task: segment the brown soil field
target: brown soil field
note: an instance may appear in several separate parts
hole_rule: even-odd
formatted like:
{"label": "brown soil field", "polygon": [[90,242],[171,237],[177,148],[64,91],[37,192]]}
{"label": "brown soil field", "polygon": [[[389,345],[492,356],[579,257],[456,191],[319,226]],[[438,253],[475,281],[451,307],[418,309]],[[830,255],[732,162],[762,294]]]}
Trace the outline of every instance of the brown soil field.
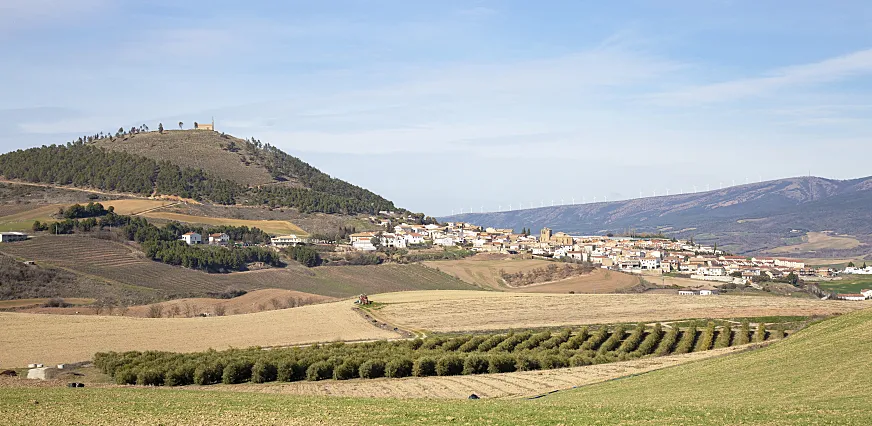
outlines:
{"label": "brown soil field", "polygon": [[157,299],[200,296],[224,291],[231,287],[247,291],[274,288],[297,291],[332,297],[348,297],[363,293],[378,293],[408,290],[468,289],[475,288],[450,276],[419,265],[401,265],[353,266],[306,268],[293,262],[284,268],[225,274],[211,274],[169,265],[149,260],[133,246],[100,239],[77,236],[59,236],[45,235],[26,241],[0,245],[0,251],[21,260],[35,260],[39,264],[49,264],[113,284],[153,290]]}
{"label": "brown soil field", "polygon": [[308,236],[308,233],[298,226],[288,221],[278,220],[249,220],[218,217],[210,217],[196,216],[170,212],[160,211],[149,211],[141,215],[150,219],[161,219],[171,221],[176,221],[186,223],[217,226],[224,225],[256,227],[272,235],[281,235],[294,234],[300,236]]}
{"label": "brown soil field", "polygon": [[118,200],[98,201],[106,207],[113,206],[116,213],[124,215],[135,215],[154,209],[160,208],[174,204],[174,202],[163,200],[139,199],[122,199]]}
{"label": "brown soil field", "polygon": [[373,326],[354,310],[351,300],[258,313],[220,317],[194,318],[137,318],[110,316],[82,316],[0,313],[0,323],[4,329],[0,336],[0,368],[22,367],[30,363],[54,364],[78,362],[92,359],[94,353],[104,351],[154,350],[184,352],[255,346],[280,346],[321,342],[389,339],[401,337],[398,333]]}
{"label": "brown soil field", "polygon": [[[213,315],[217,312],[216,308],[221,307],[225,310],[225,315],[235,315],[252,313],[335,301],[335,298],[290,290],[271,289],[253,291],[232,299],[204,298],[193,298],[177,299],[154,304],[129,307],[123,316],[145,318],[150,316],[151,306],[160,305],[163,313],[161,317],[189,317],[204,314]],[[27,309],[18,310],[15,312],[28,313],[68,315],[97,315],[96,307],[81,307],[59,308],[34,307]],[[118,308],[114,308],[110,314],[106,309],[101,310],[101,315],[122,315]],[[78,304],[92,304],[94,299],[80,299],[87,302]],[[4,307],[4,302],[0,302],[0,308]],[[34,306],[31,304],[19,306]],[[40,303],[45,301],[39,298]]]}
{"label": "brown soil field", "polygon": [[810,232],[803,238],[804,242],[800,244],[785,246],[768,250],[773,253],[786,254],[793,252],[804,252],[825,249],[852,249],[857,247],[862,243],[853,237],[841,236],[833,236],[824,232]]}
{"label": "brown soil field", "polygon": [[697,318],[727,318],[769,316],[802,316],[838,314],[872,306],[872,302],[826,301],[778,297],[713,296],[709,297],[656,294],[594,294],[556,295],[486,292],[445,291],[395,293],[371,296],[372,301],[387,304],[378,310],[378,315],[386,321],[407,329],[449,332],[567,326],[572,325],[674,320]]}
{"label": "brown soil field", "polygon": [[419,398],[465,399],[473,393],[482,398],[514,398],[534,396],[557,390],[563,390],[656,370],[694,361],[725,355],[746,349],[740,346],[680,355],[639,359],[628,361],[571,368],[507,373],[457,376],[412,377],[397,379],[358,379],[343,381],[300,382],[282,383],[199,386],[188,387],[195,389],[226,391],[367,398],[398,398],[402,399]]}
{"label": "brown soil field", "polygon": [[477,255],[469,258],[457,260],[422,262],[426,266],[446,273],[469,283],[483,287],[507,291],[531,292],[540,293],[567,293],[571,291],[578,293],[609,293],[634,286],[639,284],[639,278],[631,275],[618,272],[597,269],[590,274],[568,278],[560,281],[541,283],[520,287],[513,287],[507,286],[500,276],[500,270],[509,273],[526,272],[532,270],[546,267],[555,263],[549,261],[533,259],[524,259],[501,256]]}

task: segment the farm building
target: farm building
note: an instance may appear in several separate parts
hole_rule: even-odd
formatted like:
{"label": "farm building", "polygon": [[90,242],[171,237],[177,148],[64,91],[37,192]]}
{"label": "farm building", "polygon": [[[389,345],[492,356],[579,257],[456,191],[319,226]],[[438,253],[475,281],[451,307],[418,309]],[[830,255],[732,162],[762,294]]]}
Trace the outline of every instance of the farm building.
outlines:
{"label": "farm building", "polygon": [[678,293],[680,295],[697,295],[697,292],[692,290],[679,290]]}
{"label": "farm building", "polygon": [[209,235],[208,240],[209,244],[214,245],[227,245],[230,240],[230,236],[225,233],[214,233]]}
{"label": "farm building", "polygon": [[279,247],[295,246],[299,244],[305,243],[305,240],[301,238],[296,235],[290,234],[292,235],[280,236],[271,238],[272,245]]}
{"label": "farm building", "polygon": [[22,241],[27,239],[28,235],[24,233],[18,232],[0,232],[0,242],[9,242]]}
{"label": "farm building", "polygon": [[202,237],[199,233],[193,232],[189,232],[182,235],[181,239],[190,245],[199,244],[203,243],[202,242]]}

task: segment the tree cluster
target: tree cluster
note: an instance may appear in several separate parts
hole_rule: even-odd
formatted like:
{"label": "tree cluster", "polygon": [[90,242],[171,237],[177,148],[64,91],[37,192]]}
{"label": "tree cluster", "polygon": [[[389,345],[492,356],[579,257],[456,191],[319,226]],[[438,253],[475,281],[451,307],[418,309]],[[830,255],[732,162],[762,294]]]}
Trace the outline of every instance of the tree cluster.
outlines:
{"label": "tree cluster", "polygon": [[114,207],[110,206],[108,210],[100,203],[89,202],[85,207],[79,204],[74,204],[66,209],[60,208],[57,214],[57,217],[69,219],[75,219],[97,217],[104,216],[110,212],[114,212]]}
{"label": "tree cluster", "polygon": [[308,246],[300,245],[286,248],[282,250],[287,256],[307,267],[313,267],[321,265],[322,260],[318,251]]}
{"label": "tree cluster", "polygon": [[514,273],[508,273],[504,270],[500,270],[500,276],[508,285],[519,286],[530,285],[536,283],[549,282],[590,273],[593,268],[587,265],[577,265],[565,263],[560,266],[553,264],[540,268],[533,269],[526,272],[522,271]]}

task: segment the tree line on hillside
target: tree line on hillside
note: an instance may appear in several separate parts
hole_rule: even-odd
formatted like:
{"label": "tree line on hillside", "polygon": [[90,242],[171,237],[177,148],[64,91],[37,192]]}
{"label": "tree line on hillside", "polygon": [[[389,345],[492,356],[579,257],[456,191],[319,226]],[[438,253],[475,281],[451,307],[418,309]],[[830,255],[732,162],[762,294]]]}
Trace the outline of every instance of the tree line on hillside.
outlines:
{"label": "tree line on hillside", "polygon": [[[85,187],[144,195],[159,194],[172,195],[220,204],[241,204],[296,208],[305,213],[354,214],[365,213],[374,214],[382,210],[396,210],[393,203],[371,192],[326,175],[297,159],[285,161],[299,166],[286,166],[285,174],[298,169],[303,175],[301,181],[311,189],[276,186],[260,188],[248,188],[229,180],[218,178],[200,169],[179,167],[167,161],[157,161],[141,156],[106,149],[77,141],[64,145],[52,145],[11,152],[0,156],[0,174],[9,179],[18,179],[30,182]],[[276,149],[269,151],[271,156],[293,158]]]}
{"label": "tree line on hillside", "polygon": [[114,207],[110,206],[108,210],[100,203],[89,202],[87,205],[83,206],[79,204],[75,204],[65,209],[62,206],[57,213],[57,217],[69,219],[75,219],[95,217],[104,216],[110,212],[114,212]]}
{"label": "tree line on hillside", "polygon": [[[346,380],[359,378],[447,376],[539,370],[607,363],[645,357],[702,351],[748,343],[752,334],[747,322],[735,333],[729,325],[718,328],[710,321],[701,332],[695,324],[683,329],[673,325],[667,332],[659,323],[649,328],[644,322],[632,327],[620,325],[611,329],[605,326],[595,329],[583,328],[575,332],[569,329],[557,331],[527,331],[483,335],[439,336],[403,341],[382,341],[348,345],[341,342],[325,345],[267,350],[256,348],[181,354],[164,352],[97,353],[94,359],[95,366],[120,384],[163,386],[230,384],[248,382]],[[770,333],[761,322],[754,336],[754,342],[783,338],[785,333],[781,327]]]}
{"label": "tree line on hillside", "polygon": [[15,151],[0,156],[0,174],[9,179],[19,179],[30,182],[95,188],[103,190],[148,195],[154,193],[172,195],[223,204],[232,204],[243,190],[238,185],[229,181],[215,178],[200,170],[189,168],[181,168],[165,161],[158,162],[148,158],[117,151],[111,151],[90,145],[76,143],[65,146],[54,145]]}
{"label": "tree line on hillside", "polygon": [[[251,140],[244,140],[242,149],[268,170],[274,179],[279,180],[295,179],[314,192],[345,200],[345,204],[338,208],[343,209],[354,208],[349,203],[360,206],[355,208],[363,212],[375,213],[381,210],[395,210],[393,203],[370,191],[336,178],[330,176],[296,157],[290,155],[273,146],[268,143],[264,144],[252,137]],[[325,200],[323,204],[330,205],[331,201]],[[279,197],[287,196],[278,193]]]}
{"label": "tree line on hillside", "polygon": [[120,215],[108,210],[102,217],[90,217],[83,219],[67,219],[53,223],[34,222],[33,231],[47,231],[58,234],[67,234],[77,232],[88,232],[109,227],[116,227],[127,240],[139,242],[145,255],[154,261],[212,272],[237,271],[245,270],[248,263],[261,262],[273,266],[282,266],[280,255],[271,249],[257,246],[239,247],[235,246],[225,247],[189,245],[179,239],[187,232],[197,232],[203,234],[211,231],[215,233],[221,232],[236,236],[236,241],[254,243],[263,242],[269,238],[263,231],[257,228],[222,226],[211,228],[196,227],[174,222],[162,227],[158,227],[148,222],[145,218]]}

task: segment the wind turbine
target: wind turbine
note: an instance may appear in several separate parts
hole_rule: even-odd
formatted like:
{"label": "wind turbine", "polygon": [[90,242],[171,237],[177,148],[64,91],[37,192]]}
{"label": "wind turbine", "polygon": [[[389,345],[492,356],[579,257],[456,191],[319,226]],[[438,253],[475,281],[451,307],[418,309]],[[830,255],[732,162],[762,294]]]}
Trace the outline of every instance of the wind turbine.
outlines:
{"label": "wind turbine", "polygon": [[502,211],[501,205],[498,205],[498,211]]}
{"label": "wind turbine", "polygon": [[654,197],[656,197],[656,189],[652,191]]}
{"label": "wind turbine", "polygon": [[710,191],[710,186],[708,183],[707,185],[706,188],[707,186],[707,191]]}
{"label": "wind turbine", "polygon": [[555,204],[555,203],[554,199],[552,199],[551,204],[552,208]]}
{"label": "wind turbine", "polygon": [[561,197],[561,203],[559,204],[564,205],[565,204],[564,201],[563,197],[562,199]]}
{"label": "wind turbine", "polygon": [[669,190],[669,188],[666,188],[666,195],[668,196],[670,195]]}
{"label": "wind turbine", "polygon": [[695,185],[693,185],[694,190],[693,190],[695,194],[697,191],[697,186]]}
{"label": "wind turbine", "polygon": [[575,205],[575,199],[576,198],[572,197],[572,204]]}
{"label": "wind turbine", "polygon": [[483,204],[480,208],[480,213],[483,213]]}
{"label": "wind turbine", "polygon": [[608,202],[607,197],[607,196],[602,197],[604,198],[604,202]]}
{"label": "wind turbine", "polygon": [[640,200],[643,196],[643,192],[640,188],[639,195]]}
{"label": "wind turbine", "polygon": [[509,211],[513,210],[512,209],[512,205],[510,203],[509,205]]}

